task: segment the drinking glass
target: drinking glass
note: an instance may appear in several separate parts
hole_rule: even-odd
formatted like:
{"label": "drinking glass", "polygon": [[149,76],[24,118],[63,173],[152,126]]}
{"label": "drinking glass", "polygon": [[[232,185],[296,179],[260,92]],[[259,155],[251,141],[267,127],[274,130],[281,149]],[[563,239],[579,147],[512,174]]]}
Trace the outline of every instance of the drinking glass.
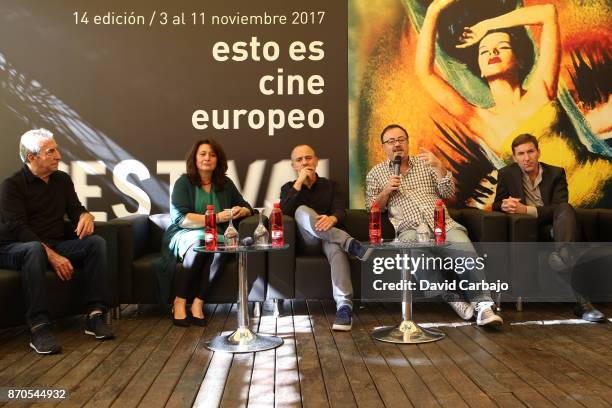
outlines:
{"label": "drinking glass", "polygon": [[225,247],[229,249],[233,249],[237,248],[239,240],[239,234],[237,230],[233,225],[233,209],[227,209],[230,213],[230,217],[229,224],[224,234]]}
{"label": "drinking glass", "polygon": [[263,212],[265,209],[265,207],[254,208],[259,212],[259,222],[254,232],[254,244],[257,246],[264,246],[269,245],[269,240],[270,236],[268,231],[264,225],[263,220]]}
{"label": "drinking glass", "polygon": [[396,206],[393,206],[389,207],[389,220],[393,226],[394,228],[395,236],[393,242],[394,243],[398,243],[400,242],[399,237],[399,226],[402,221],[402,215],[401,208]]}

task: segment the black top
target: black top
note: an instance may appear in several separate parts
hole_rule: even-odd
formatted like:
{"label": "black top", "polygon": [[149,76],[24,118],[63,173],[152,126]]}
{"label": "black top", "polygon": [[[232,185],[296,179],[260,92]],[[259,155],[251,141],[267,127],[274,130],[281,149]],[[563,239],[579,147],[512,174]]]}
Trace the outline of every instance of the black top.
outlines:
{"label": "black top", "polygon": [[39,241],[47,243],[54,243],[65,239],[64,215],[67,215],[74,224],[78,223],[79,217],[86,210],[80,203],[69,175],[61,171],[57,171],[50,175],[47,184],[41,178],[34,176],[26,164],[22,169],[3,181],[0,190],[0,219],[3,225],[0,231],[0,243]]}
{"label": "black top", "polygon": [[338,220],[338,224],[342,225],[346,215],[345,201],[337,182],[328,179],[317,175],[315,183],[309,189],[304,183],[300,192],[292,187],[296,180],[284,184],[281,189],[280,204],[283,214],[293,216],[297,208],[301,205],[305,205],[311,208],[321,215],[334,215]]}

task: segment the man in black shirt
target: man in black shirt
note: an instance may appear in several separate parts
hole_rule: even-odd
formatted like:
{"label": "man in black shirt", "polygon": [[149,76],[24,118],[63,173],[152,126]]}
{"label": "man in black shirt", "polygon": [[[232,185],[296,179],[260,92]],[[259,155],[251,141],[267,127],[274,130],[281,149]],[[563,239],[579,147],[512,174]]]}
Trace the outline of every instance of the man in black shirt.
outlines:
{"label": "man in black shirt", "polygon": [[349,331],[352,326],[352,299],[353,291],[350,274],[350,270],[347,253],[356,256],[362,260],[367,258],[370,251],[363,248],[360,242],[351,237],[344,231],[335,227],[343,223],[346,213],[344,199],[341,193],[337,182],[318,176],[316,172],[318,160],[313,149],[307,145],[297,145],[291,153],[292,168],[297,172],[297,179],[282,186],[280,205],[283,213],[294,217],[301,237],[307,244],[314,245],[321,243],[323,251],[330,263],[333,294],[337,309],[336,318],[333,325],[334,330]]}
{"label": "man in black shirt", "polygon": [[[0,268],[20,270],[22,274],[22,284],[27,306],[26,319],[31,331],[31,346],[37,353],[52,354],[61,350],[49,326],[48,302],[45,281],[47,266],[51,266],[61,281],[68,281],[75,277],[80,279],[84,288],[83,292],[88,311],[85,324],[85,333],[92,335],[97,339],[112,338],[112,331],[103,318],[109,303],[109,292],[106,259],[106,243],[101,237],[94,235],[94,218],[80,203],[71,180],[67,174],[58,170],[61,157],[52,133],[44,129],[27,131],[20,139],[20,154],[24,167],[3,181],[0,192],[0,215],[2,229],[0,233]],[[74,232],[77,238],[68,240],[63,229],[65,214],[76,226]],[[76,274],[73,264],[80,267]]]}

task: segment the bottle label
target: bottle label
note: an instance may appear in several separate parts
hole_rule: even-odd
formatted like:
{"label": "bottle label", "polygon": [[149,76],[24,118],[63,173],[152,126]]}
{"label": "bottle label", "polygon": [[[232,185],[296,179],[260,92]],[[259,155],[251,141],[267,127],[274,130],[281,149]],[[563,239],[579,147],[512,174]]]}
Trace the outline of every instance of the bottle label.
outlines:
{"label": "bottle label", "polygon": [[445,241],[445,232],[442,228],[438,227],[437,226],[434,230],[434,232],[436,243],[444,243]]}
{"label": "bottle label", "polygon": [[274,240],[278,240],[283,238],[283,231],[281,230],[273,230],[272,233],[272,239]]}

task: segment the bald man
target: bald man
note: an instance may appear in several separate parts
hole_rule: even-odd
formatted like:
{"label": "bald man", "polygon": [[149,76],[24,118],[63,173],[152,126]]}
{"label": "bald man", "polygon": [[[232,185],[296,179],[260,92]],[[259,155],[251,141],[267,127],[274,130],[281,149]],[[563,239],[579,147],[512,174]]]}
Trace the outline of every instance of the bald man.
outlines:
{"label": "bald man", "polygon": [[318,159],[312,147],[305,145],[298,145],[292,151],[291,156],[292,166],[296,173],[297,179],[287,183],[282,187],[280,205],[283,213],[294,217],[298,228],[298,232],[307,244],[314,245],[321,243],[322,249],[330,264],[333,295],[337,307],[336,318],[333,325],[333,330],[348,331],[352,326],[352,301],[353,291],[347,254],[353,255],[362,260],[367,258],[371,250],[366,250],[359,242],[337,226],[342,224],[346,215],[345,200],[337,182],[319,176],[316,172]]}

